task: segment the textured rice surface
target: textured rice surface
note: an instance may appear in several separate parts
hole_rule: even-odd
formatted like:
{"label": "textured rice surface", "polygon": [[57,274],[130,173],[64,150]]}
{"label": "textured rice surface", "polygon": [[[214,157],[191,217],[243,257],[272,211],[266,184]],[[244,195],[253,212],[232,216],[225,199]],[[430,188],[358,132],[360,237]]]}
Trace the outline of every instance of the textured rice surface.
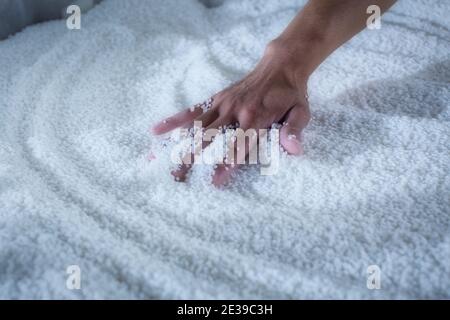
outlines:
{"label": "textured rice surface", "polygon": [[[147,129],[160,119],[202,100],[241,77],[257,62],[267,42],[278,34],[302,6],[304,1],[288,1],[106,0],[82,17],[82,30],[68,30],[64,20],[34,25],[0,44],[0,298],[450,298],[450,35],[450,1],[400,1],[383,17],[381,30],[366,30],[339,49],[319,68],[310,81],[310,97],[313,119],[305,133],[305,155],[300,158],[282,156],[279,173],[262,177],[254,166],[241,172],[232,186],[222,192],[210,186],[210,167],[198,166],[186,184],[175,183],[170,175],[169,151]],[[81,290],[66,289],[66,267],[75,264],[81,267]],[[367,266],[375,264],[381,268],[381,290],[367,290]],[[149,152],[157,157],[149,162]]]}

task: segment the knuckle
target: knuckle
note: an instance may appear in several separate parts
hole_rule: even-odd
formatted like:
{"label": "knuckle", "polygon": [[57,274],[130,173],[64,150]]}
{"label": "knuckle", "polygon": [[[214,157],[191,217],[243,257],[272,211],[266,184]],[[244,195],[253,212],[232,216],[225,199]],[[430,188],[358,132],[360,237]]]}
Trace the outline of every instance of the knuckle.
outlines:
{"label": "knuckle", "polygon": [[227,114],[232,110],[232,106],[231,104],[224,101],[225,102],[220,103],[218,107],[219,110],[221,114]]}
{"label": "knuckle", "polygon": [[247,119],[249,120],[253,120],[257,118],[258,112],[259,111],[257,106],[253,104],[251,104],[242,109],[241,114],[242,117]]}

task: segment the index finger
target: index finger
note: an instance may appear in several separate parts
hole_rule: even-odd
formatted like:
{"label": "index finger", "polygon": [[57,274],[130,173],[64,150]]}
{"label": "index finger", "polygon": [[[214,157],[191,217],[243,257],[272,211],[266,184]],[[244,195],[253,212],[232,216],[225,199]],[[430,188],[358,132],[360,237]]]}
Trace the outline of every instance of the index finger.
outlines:
{"label": "index finger", "polygon": [[176,114],[161,121],[152,127],[152,133],[156,135],[160,135],[166,133],[175,129],[191,122],[203,113],[203,109],[200,107],[196,107],[184,110]]}

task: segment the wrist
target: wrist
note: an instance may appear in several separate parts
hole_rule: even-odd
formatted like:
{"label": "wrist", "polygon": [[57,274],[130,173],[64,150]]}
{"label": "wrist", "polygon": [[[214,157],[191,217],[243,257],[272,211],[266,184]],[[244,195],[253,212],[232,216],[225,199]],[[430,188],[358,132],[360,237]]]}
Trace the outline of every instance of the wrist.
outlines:
{"label": "wrist", "polygon": [[268,43],[264,53],[263,60],[270,61],[271,64],[277,66],[285,75],[291,84],[299,90],[306,91],[306,85],[310,76],[314,70],[314,68],[308,59],[308,54],[305,49],[304,51],[297,47],[294,47],[290,42],[280,38],[276,38]]}

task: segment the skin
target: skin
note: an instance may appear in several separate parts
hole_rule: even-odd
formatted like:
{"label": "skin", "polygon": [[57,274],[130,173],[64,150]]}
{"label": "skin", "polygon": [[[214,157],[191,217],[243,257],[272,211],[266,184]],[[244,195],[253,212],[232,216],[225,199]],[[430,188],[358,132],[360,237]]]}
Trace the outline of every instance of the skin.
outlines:
{"label": "skin", "polygon": [[[336,49],[366,27],[366,21],[369,16],[366,12],[368,5],[378,5],[383,13],[394,4],[396,0],[310,0],[279,36],[268,44],[263,56],[254,69],[238,82],[215,94],[212,108],[203,114],[202,108],[189,109],[174,115],[156,124],[152,129],[155,135],[164,134],[178,127],[187,127],[192,126],[193,121],[201,121],[206,129],[229,125],[238,122],[243,130],[251,128],[256,129],[269,128],[274,123],[283,123],[280,132],[280,144],[291,155],[302,155],[301,134],[310,120],[310,112],[307,97],[307,85],[309,77],[320,64]],[[211,183],[218,187],[227,184],[238,167],[224,164],[216,166]],[[192,165],[182,165],[171,173],[178,181],[184,181]]]}

